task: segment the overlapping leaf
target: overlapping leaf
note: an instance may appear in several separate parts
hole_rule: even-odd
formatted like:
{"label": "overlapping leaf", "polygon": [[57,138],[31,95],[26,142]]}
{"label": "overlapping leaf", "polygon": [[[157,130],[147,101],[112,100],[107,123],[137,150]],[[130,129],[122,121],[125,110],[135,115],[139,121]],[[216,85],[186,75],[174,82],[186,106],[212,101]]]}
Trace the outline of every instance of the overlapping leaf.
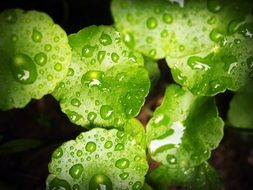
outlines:
{"label": "overlapping leaf", "polygon": [[167,88],[162,105],[156,109],[153,116],[147,126],[147,144],[150,154],[153,159],[166,165],[172,168],[186,168],[193,167],[202,163],[210,157],[211,150],[218,146],[219,143],[223,136],[223,121],[218,115],[214,100],[213,98],[207,97],[194,96],[188,91],[176,85],[172,85]]}
{"label": "overlapping leaf", "polygon": [[149,90],[150,84],[147,72],[143,66],[143,57],[139,54],[127,48],[121,40],[120,35],[113,27],[107,26],[91,26],[80,31],[76,34],[70,35],[69,39],[73,52],[73,56],[68,75],[60,84],[53,94],[60,102],[61,108],[68,116],[72,122],[84,126],[98,125],[104,127],[108,127],[113,126],[118,127],[125,123],[125,121],[135,116],[139,113],[140,109]]}
{"label": "overlapping leaf", "polygon": [[222,188],[222,181],[220,176],[215,170],[215,169],[206,162],[204,162],[204,163],[200,165],[193,168],[183,169],[172,169],[163,165],[159,167],[153,171],[148,175],[148,181],[156,187],[157,189],[162,190],[167,190],[169,185],[170,186],[181,186],[185,187],[190,190],[221,190]]}
{"label": "overlapping leaf", "polygon": [[54,151],[51,162],[49,165],[49,170],[50,174],[47,179],[47,189],[53,190],[54,189],[59,189],[63,188],[67,190],[72,189],[89,190],[102,189],[106,189],[110,190],[115,189],[121,189],[140,190],[144,183],[144,177],[147,171],[148,167],[146,159],[145,150],[139,146],[131,136],[119,131],[115,129],[110,130],[100,129],[93,129],[88,132],[81,133],[75,141],[68,141]]}
{"label": "overlapping leaf", "polygon": [[251,82],[238,92],[233,98],[230,103],[230,108],[228,112],[228,119],[232,126],[240,128],[244,128],[253,129],[253,83],[251,80]]}
{"label": "overlapping leaf", "polygon": [[5,110],[17,107],[23,107],[33,98],[38,99],[46,94],[51,93],[59,82],[66,76],[71,57],[71,51],[68,42],[67,35],[61,27],[55,24],[47,14],[35,11],[31,11],[25,12],[20,9],[11,9],[0,13],[0,109]]}
{"label": "overlapping leaf", "polygon": [[178,83],[190,89],[194,94],[205,95],[213,95],[228,89],[235,91],[246,84],[249,78],[253,77],[253,68],[246,64],[252,59],[253,51],[252,41],[253,33],[253,28],[251,12],[252,2],[248,0],[243,2],[236,0],[232,2],[227,0],[215,1],[217,0],[188,0],[190,1],[159,0],[155,1],[151,0],[146,1],[136,0],[125,1],[123,0],[114,0],[112,3],[112,11],[117,28],[124,34],[126,43],[131,47],[141,52],[150,57],[158,59],[166,57],[167,62],[172,71],[173,77]]}

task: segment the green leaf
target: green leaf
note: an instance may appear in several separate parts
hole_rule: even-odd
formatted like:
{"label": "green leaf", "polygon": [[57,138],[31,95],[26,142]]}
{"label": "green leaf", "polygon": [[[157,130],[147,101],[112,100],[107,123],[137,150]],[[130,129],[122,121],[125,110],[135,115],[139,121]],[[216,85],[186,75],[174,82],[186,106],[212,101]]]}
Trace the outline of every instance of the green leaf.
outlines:
{"label": "green leaf", "polygon": [[143,53],[147,56],[158,59],[166,57],[166,60],[172,72],[174,80],[178,83],[190,89],[192,93],[200,95],[214,95],[227,89],[235,91],[244,86],[253,75],[253,68],[246,63],[252,60],[253,48],[252,44],[253,30],[253,23],[251,14],[252,2],[247,0],[242,3],[238,0],[232,2],[227,0],[218,1],[214,0],[203,0],[180,1],[156,0],[158,1],[149,0],[145,1],[137,0],[123,1],[125,0],[112,0],[112,11],[117,28],[125,37],[124,39],[129,46]]}
{"label": "green leaf", "polygon": [[96,128],[84,133],[82,133],[74,140],[69,141],[65,143],[60,147],[55,150],[52,156],[52,160],[49,165],[49,170],[50,174],[47,179],[47,189],[51,190],[64,188],[66,189],[83,189],[87,190],[102,189],[106,189],[110,190],[115,189],[126,189],[137,190],[141,189],[144,183],[144,177],[148,168],[148,163],[147,165],[145,150],[136,144],[135,140],[129,135],[116,129],[108,130]]}
{"label": "green leaf", "polygon": [[217,147],[223,136],[223,121],[218,115],[217,109],[213,98],[207,97],[194,96],[188,91],[176,85],[170,85],[167,89],[161,106],[156,109],[153,116],[147,126],[147,144],[150,154],[153,159],[166,165],[172,168],[186,168],[193,167],[202,163],[210,157],[211,150]]}
{"label": "green leaf", "polygon": [[129,119],[136,116],[138,114],[150,87],[150,83],[147,72],[144,67],[143,58],[140,54],[134,52],[125,46],[121,40],[120,35],[113,27],[107,26],[91,26],[69,36],[69,40],[73,51],[73,56],[68,75],[60,84],[53,94],[60,103],[63,112],[66,113],[72,122],[86,127],[95,125],[102,127],[120,127]]}
{"label": "green leaf", "polygon": [[53,20],[45,13],[34,11],[30,11],[26,12],[20,9],[10,9],[0,13],[0,94],[0,109],[5,110],[23,107],[33,98],[38,99],[46,94],[51,93],[58,83],[66,76],[71,57],[71,51],[68,42],[67,36],[63,29],[58,25],[54,24]]}
{"label": "green leaf", "polygon": [[131,135],[142,148],[143,146],[143,149],[146,149],[146,135],[144,127],[141,122],[137,119],[134,118],[128,121],[127,122],[124,128],[124,132],[125,132]]}
{"label": "green leaf", "polygon": [[16,153],[25,151],[33,149],[38,147],[42,145],[42,141],[34,139],[15,139],[17,140],[13,140],[0,144],[0,155]]}
{"label": "green leaf", "polygon": [[233,98],[230,103],[230,107],[228,113],[228,119],[232,126],[240,128],[246,128],[253,129],[253,83],[251,80],[251,82],[235,94]]}
{"label": "green leaf", "polygon": [[151,59],[145,56],[144,59],[144,65],[147,71],[148,71],[150,82],[151,80],[151,85],[150,89],[153,90],[157,84],[160,78],[160,72],[157,61]]}
{"label": "green leaf", "polygon": [[206,162],[204,162],[204,163],[200,165],[193,168],[183,169],[174,169],[167,167],[163,165],[152,171],[147,177],[149,182],[154,185],[157,189],[162,190],[167,190],[169,185],[170,186],[181,186],[185,187],[190,190],[221,190],[223,185],[222,180],[220,176],[211,165],[210,165]]}

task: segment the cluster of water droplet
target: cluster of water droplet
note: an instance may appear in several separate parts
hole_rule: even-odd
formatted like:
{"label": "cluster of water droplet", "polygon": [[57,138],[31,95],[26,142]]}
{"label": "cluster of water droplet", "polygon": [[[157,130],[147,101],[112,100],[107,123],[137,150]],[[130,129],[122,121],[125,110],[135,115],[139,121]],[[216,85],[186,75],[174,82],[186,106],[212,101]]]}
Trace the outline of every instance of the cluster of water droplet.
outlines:
{"label": "cluster of water droplet", "polygon": [[111,189],[130,189],[137,190],[142,188],[144,177],[147,170],[147,164],[145,158],[145,152],[142,148],[135,144],[135,141],[128,135],[123,132],[115,130],[94,129],[88,132],[80,134],[75,141],[70,141],[64,144],[55,150],[52,156],[52,160],[49,166],[50,174],[47,181],[47,185],[49,189],[64,187],[80,189],[81,187],[87,189],[93,190],[98,188]]}

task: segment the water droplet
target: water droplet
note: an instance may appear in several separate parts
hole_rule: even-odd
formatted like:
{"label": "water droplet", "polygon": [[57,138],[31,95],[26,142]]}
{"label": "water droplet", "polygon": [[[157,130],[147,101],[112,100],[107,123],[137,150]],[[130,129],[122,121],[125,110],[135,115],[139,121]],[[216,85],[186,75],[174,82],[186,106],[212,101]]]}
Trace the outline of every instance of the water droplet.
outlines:
{"label": "water droplet", "polygon": [[104,77],[104,73],[102,71],[92,70],[93,71],[89,71],[83,75],[81,81],[83,85],[87,85],[88,87],[92,87],[96,86],[98,87],[102,85],[102,78]]}
{"label": "water droplet", "polygon": [[160,36],[164,38],[168,36],[168,31],[167,30],[163,30],[160,35],[162,35]]}
{"label": "water droplet", "polygon": [[166,12],[163,16],[163,22],[167,24],[171,24],[173,22],[173,18],[172,15],[171,15],[167,13]]}
{"label": "water droplet", "polygon": [[179,47],[179,51],[181,51],[181,52],[185,50],[185,46],[184,45],[180,45]]}
{"label": "water droplet", "polygon": [[73,190],[80,190],[80,186],[78,184],[74,184],[73,186]]}
{"label": "water droplet", "polygon": [[130,22],[132,22],[134,18],[133,17],[131,14],[127,14],[127,20]]}
{"label": "water droplet", "polygon": [[45,54],[42,52],[38,53],[34,56],[34,59],[35,63],[41,66],[44,66],[45,65],[47,61],[47,57],[46,54]]}
{"label": "water droplet", "polygon": [[97,57],[97,59],[99,62],[101,64],[105,57],[106,52],[104,51],[99,51]]}
{"label": "water droplet", "polygon": [[53,79],[53,77],[50,73],[48,76],[47,74],[47,79],[48,81],[52,81]]}
{"label": "water droplet", "polygon": [[77,98],[73,98],[71,101],[71,104],[74,106],[78,107],[82,104],[81,103]]}
{"label": "water droplet", "polygon": [[42,36],[41,32],[40,32],[35,28],[34,27],[32,34],[32,40],[35,42],[41,42],[42,38]]}
{"label": "water droplet", "polygon": [[146,42],[150,44],[151,43],[153,42],[153,38],[149,36],[146,38]]}
{"label": "water droplet", "polygon": [[87,116],[88,121],[91,123],[93,123],[96,118],[97,118],[97,114],[94,112],[89,112]]}
{"label": "water droplet", "polygon": [[126,33],[123,37],[123,39],[125,43],[129,48],[133,48],[135,45],[135,41],[134,37],[132,33]]}
{"label": "water droplet", "polygon": [[11,69],[13,76],[16,80],[17,81],[23,84],[32,84],[37,78],[37,72],[36,67],[34,63],[31,58],[27,55],[22,53],[19,53],[15,55],[11,64]]}
{"label": "water droplet", "polygon": [[137,162],[141,160],[141,157],[139,156],[135,156],[134,160]]}
{"label": "water droplet", "polygon": [[156,50],[155,49],[151,49],[149,52],[149,54],[151,57],[155,57],[156,53]]}
{"label": "water droplet", "polygon": [[82,50],[82,55],[87,58],[92,57],[95,49],[96,48],[90,45],[85,45]]}
{"label": "water droplet", "polygon": [[115,164],[116,167],[120,169],[125,169],[129,167],[129,163],[130,164],[128,159],[124,158],[117,160]]}
{"label": "water droplet", "polygon": [[219,0],[208,0],[207,2],[207,6],[209,10],[210,11],[216,13],[220,11],[221,11],[222,7],[222,2]]}
{"label": "water droplet", "polygon": [[253,57],[251,57],[246,60],[247,64],[247,65],[250,70],[253,69]]}
{"label": "water droplet", "polygon": [[69,184],[66,180],[60,179],[56,177],[51,181],[49,183],[49,189],[58,189],[71,190],[71,188]]}
{"label": "water droplet", "polygon": [[213,16],[211,17],[207,20],[207,23],[211,25],[215,23],[216,22],[216,18]]}
{"label": "water droplet", "polygon": [[57,36],[54,37],[54,42],[59,42],[60,38]]}
{"label": "water droplet", "polygon": [[70,168],[69,173],[72,178],[76,179],[80,178],[80,177],[82,174],[84,170],[84,168],[82,164],[76,164],[74,165]]}
{"label": "water droplet", "polygon": [[107,120],[111,118],[113,114],[113,110],[112,107],[111,107],[108,105],[102,105],[100,109],[100,114],[102,119]]}
{"label": "water droplet", "polygon": [[242,34],[244,37],[251,38],[253,37],[253,23],[246,23],[242,25],[241,25],[238,30],[238,33]]}
{"label": "water droplet", "polygon": [[54,69],[57,71],[61,71],[62,69],[62,64],[61,63],[57,63],[54,65]]}
{"label": "water droplet", "polygon": [[85,148],[87,152],[88,151],[90,153],[94,152],[96,149],[96,143],[95,143],[91,141],[92,142],[89,142],[87,143]]}
{"label": "water droplet", "polygon": [[113,190],[113,185],[109,177],[103,174],[97,174],[93,176],[92,177],[90,180],[89,185],[89,190]]}
{"label": "water droplet", "polygon": [[142,187],[142,183],[140,181],[136,181],[138,182],[135,182],[133,186],[133,190],[140,190]]}
{"label": "water droplet", "polygon": [[76,154],[77,154],[78,157],[81,157],[83,154],[82,150],[78,150]]}
{"label": "water droplet", "polygon": [[74,71],[72,68],[69,68],[67,74],[67,76],[73,76],[75,72]]}
{"label": "water droplet", "polygon": [[68,110],[66,110],[66,113],[72,122],[74,123],[81,119],[82,117],[82,116],[74,111]]}
{"label": "water droplet", "polygon": [[121,139],[124,137],[125,137],[126,134],[125,133],[121,131],[117,131],[116,136]]}
{"label": "water droplet", "polygon": [[119,59],[119,55],[116,53],[112,53],[111,56],[112,61],[116,63],[117,63]]}
{"label": "water droplet", "polygon": [[240,27],[243,23],[243,20],[241,19],[234,19],[236,20],[232,20],[228,25],[227,31],[228,35],[231,35],[237,32]]}
{"label": "water droplet", "polygon": [[218,80],[214,80],[209,83],[212,90],[215,91],[223,90],[224,87],[222,82]]}
{"label": "water droplet", "polygon": [[118,151],[124,150],[124,144],[120,143],[119,143],[114,147],[116,148],[113,150]]}
{"label": "water droplet", "polygon": [[112,147],[113,145],[112,141],[107,141],[104,145],[105,148],[108,149]]}
{"label": "water droplet", "polygon": [[167,155],[167,157],[166,158],[169,164],[176,164],[177,160],[175,156],[173,155],[169,155],[171,154]]}
{"label": "water droplet", "polygon": [[50,44],[46,44],[44,47],[45,51],[49,51],[47,52],[51,51],[52,47]]}
{"label": "water droplet", "polygon": [[12,35],[11,38],[12,41],[15,42],[18,40],[18,36],[16,35]]}
{"label": "water droplet", "polygon": [[130,173],[124,172],[119,175],[122,180],[126,180],[129,176],[129,174]]}
{"label": "water droplet", "polygon": [[53,152],[52,156],[53,158],[58,159],[62,157],[63,153],[63,152],[62,148],[58,148]]}
{"label": "water droplet", "polygon": [[5,21],[12,24],[16,22],[17,20],[17,15],[15,11],[16,10],[9,10],[4,12],[4,17]]}
{"label": "water droplet", "polygon": [[110,36],[107,34],[103,32],[100,37],[99,40],[100,43],[105,46],[112,44],[112,40]]}
{"label": "water droplet", "polygon": [[149,19],[148,17],[146,24],[149,29],[155,29],[157,26],[157,22],[156,18],[152,17],[150,17]]}
{"label": "water droplet", "polygon": [[205,71],[205,72],[209,70],[210,68],[210,66],[204,62],[206,61],[200,57],[194,56],[193,56],[189,58],[187,62],[187,63],[192,69],[197,70]]}
{"label": "water droplet", "polygon": [[210,34],[209,36],[211,40],[215,42],[220,42],[223,38],[224,40],[224,37],[222,33],[217,29],[213,29]]}

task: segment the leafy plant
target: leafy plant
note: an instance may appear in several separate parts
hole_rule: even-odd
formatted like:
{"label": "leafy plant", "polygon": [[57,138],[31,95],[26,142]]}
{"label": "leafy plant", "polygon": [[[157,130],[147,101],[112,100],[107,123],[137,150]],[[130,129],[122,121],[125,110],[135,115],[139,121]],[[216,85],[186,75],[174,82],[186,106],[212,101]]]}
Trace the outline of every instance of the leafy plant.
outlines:
{"label": "leafy plant", "polygon": [[[55,24],[47,14],[36,11],[24,11],[20,9],[12,9],[3,11],[0,16],[0,109],[5,111],[14,108],[21,108],[27,105],[31,99],[38,99],[47,94],[51,94],[59,103],[62,112],[66,114],[71,122],[85,130],[73,140],[65,142],[54,151],[48,167],[49,172],[45,187],[49,190],[64,189],[115,190],[164,189],[173,186],[181,186],[191,190],[208,189],[213,190],[222,189],[222,180],[218,173],[208,162],[212,150],[218,146],[223,137],[224,121],[219,115],[214,96],[229,89],[236,92],[228,112],[228,123],[235,127],[253,128],[252,109],[253,40],[252,2],[248,0],[243,3],[239,1],[195,0],[184,1],[178,0],[111,0],[111,11],[115,22],[115,26],[88,26],[73,34],[67,35],[61,27]],[[178,84],[168,84],[161,105],[149,111],[152,112],[146,127],[135,117],[139,114],[147,96],[157,85],[160,76],[157,61],[164,58],[170,68],[173,78]],[[23,139],[0,144],[0,154],[8,154],[24,151],[40,146],[43,142],[32,139]],[[152,163],[156,163],[158,168],[149,167]]]}

